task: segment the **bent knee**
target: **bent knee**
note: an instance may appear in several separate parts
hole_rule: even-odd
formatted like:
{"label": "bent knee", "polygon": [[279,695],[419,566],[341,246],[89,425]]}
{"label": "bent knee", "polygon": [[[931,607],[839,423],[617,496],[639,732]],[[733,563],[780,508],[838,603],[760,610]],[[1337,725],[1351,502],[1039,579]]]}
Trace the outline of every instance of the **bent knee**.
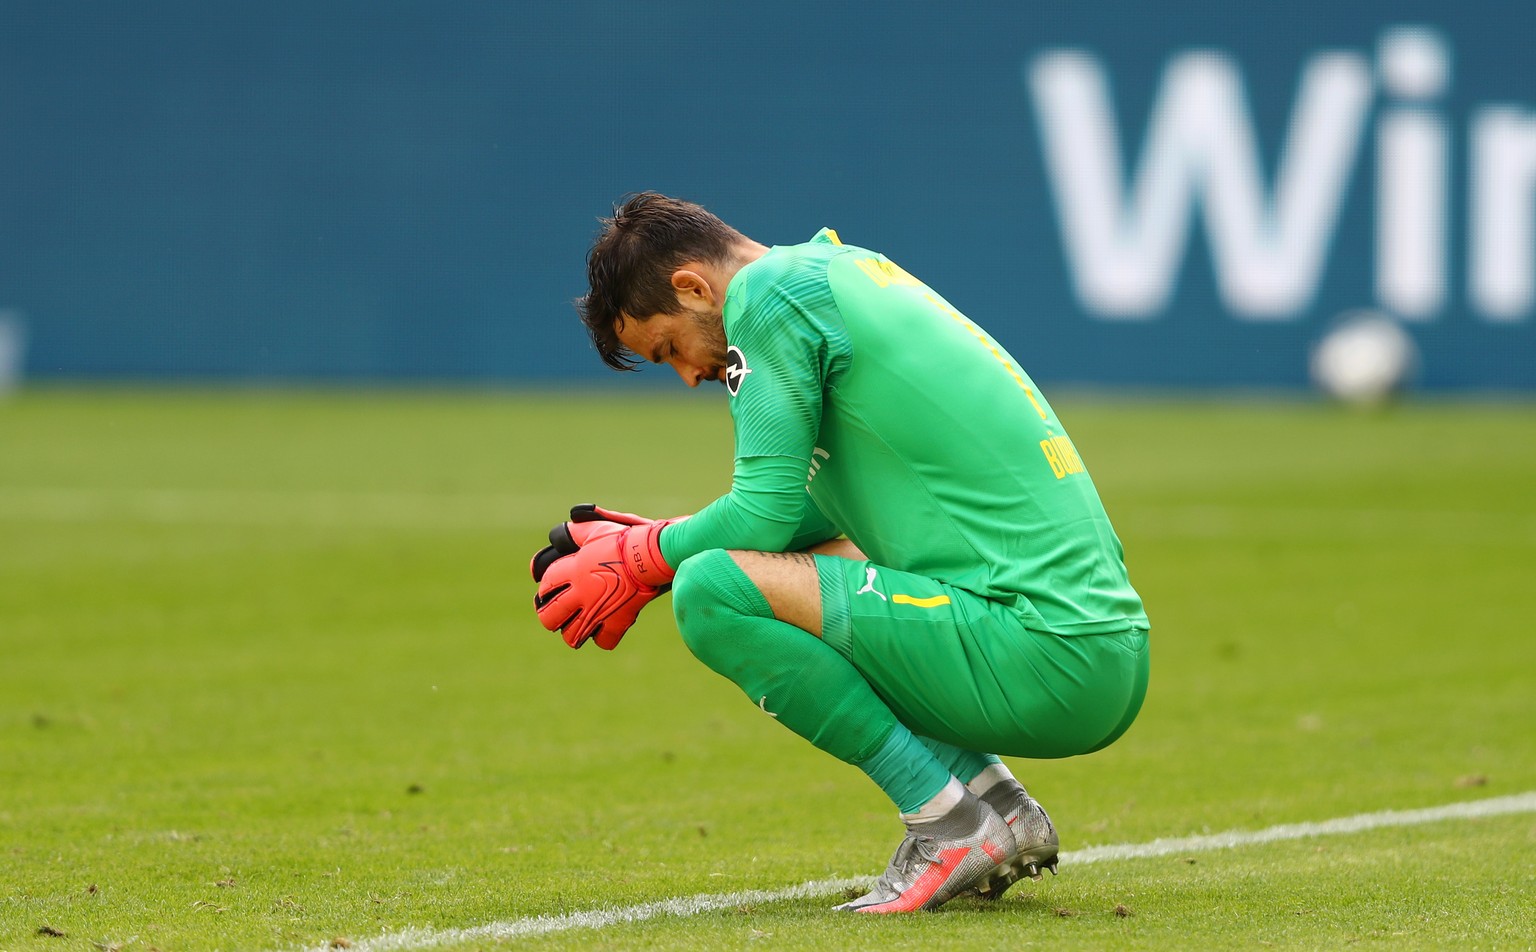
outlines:
{"label": "bent knee", "polygon": [[732,629],[730,618],[744,616],[773,617],[767,601],[726,550],[712,549],[691,556],[678,567],[673,584],[673,608],[679,631],[690,649],[698,656],[708,640]]}
{"label": "bent knee", "polygon": [[728,555],[770,607],[770,616],[818,637],[822,636],[822,604],[820,580],[816,557],[806,552],[768,552],[731,550]]}

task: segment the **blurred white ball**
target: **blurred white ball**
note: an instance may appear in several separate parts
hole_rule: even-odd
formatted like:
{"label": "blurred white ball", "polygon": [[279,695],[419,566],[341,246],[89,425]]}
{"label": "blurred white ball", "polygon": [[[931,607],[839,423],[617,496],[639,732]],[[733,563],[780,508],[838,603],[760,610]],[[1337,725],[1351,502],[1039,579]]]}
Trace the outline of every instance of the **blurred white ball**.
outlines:
{"label": "blurred white ball", "polygon": [[1412,338],[1395,321],[1375,311],[1353,311],[1343,315],[1336,324],[1313,348],[1310,364],[1312,379],[1319,388],[1334,399],[1353,404],[1375,404],[1385,401],[1403,388],[1418,363],[1417,348]]}

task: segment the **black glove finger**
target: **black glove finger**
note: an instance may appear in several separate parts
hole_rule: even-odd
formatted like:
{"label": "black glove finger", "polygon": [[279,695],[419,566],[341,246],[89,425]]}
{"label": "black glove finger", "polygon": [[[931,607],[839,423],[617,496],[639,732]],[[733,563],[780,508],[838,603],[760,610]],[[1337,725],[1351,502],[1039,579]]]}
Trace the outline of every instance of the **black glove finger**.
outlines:
{"label": "black glove finger", "polygon": [[[536,610],[541,610],[556,599],[561,594],[568,590],[571,586],[568,584],[564,584],[555,587],[546,592],[541,590],[534,595],[534,603]],[[562,627],[570,622],[568,618],[562,625],[556,627]]]}
{"label": "black glove finger", "polygon": [[579,550],[580,546],[571,535],[568,523],[561,522],[551,529],[548,536],[551,545],[560,552],[561,556],[573,554]]}
{"label": "black glove finger", "polygon": [[589,503],[573,506],[570,511],[570,521],[580,523],[599,521],[603,521],[603,517],[596,512],[597,505]]}
{"label": "black glove finger", "polygon": [[531,571],[534,582],[541,582],[547,570],[568,553],[561,552],[554,544],[543,548],[536,553],[531,563]]}
{"label": "black glove finger", "polygon": [[550,544],[537,552],[531,563],[531,571],[535,582],[541,582],[544,575],[553,564],[561,558],[576,553],[580,548],[571,535],[567,523],[561,523],[550,530],[549,534]]}

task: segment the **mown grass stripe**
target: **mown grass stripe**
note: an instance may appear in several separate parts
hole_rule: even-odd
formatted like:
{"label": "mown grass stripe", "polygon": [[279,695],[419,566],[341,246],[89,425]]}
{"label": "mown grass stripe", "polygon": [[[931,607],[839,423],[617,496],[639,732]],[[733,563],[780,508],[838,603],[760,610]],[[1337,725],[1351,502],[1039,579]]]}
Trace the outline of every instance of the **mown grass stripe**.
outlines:
{"label": "mown grass stripe", "polygon": [[[870,883],[870,876],[816,880],[777,890],[754,890],[683,897],[611,909],[600,909],[555,916],[538,916],[456,929],[412,928],[350,943],[353,952],[403,952],[471,942],[497,941],[638,922],[662,916],[684,917],[741,906],[825,896]],[[1389,810],[1308,823],[1285,824],[1255,831],[1236,831],[1176,838],[1161,838],[1145,843],[1098,846],[1063,853],[1061,860],[1066,866],[1220,850],[1292,840],[1357,833],[1375,829],[1536,812],[1536,790],[1524,793],[1413,810]],[[331,945],[317,946],[311,952],[329,952]]]}
{"label": "mown grass stripe", "polygon": [[[0,486],[0,521],[85,523],[119,521],[179,525],[288,526],[457,531],[469,528],[500,529],[539,525],[559,517],[572,503],[569,497],[553,494],[346,491],[336,490],[110,489]],[[631,504],[669,513],[683,511],[688,503],[676,498],[641,498]]]}
{"label": "mown grass stripe", "polygon": [[[569,498],[553,493],[362,491],[308,489],[106,488],[0,486],[0,520],[27,522],[125,521],[193,525],[299,525],[393,529],[517,528],[531,521],[530,513],[559,513],[571,504]],[[1279,540],[1421,538],[1428,533],[1441,541],[1526,546],[1536,544],[1536,516],[1526,512],[1274,507],[1210,504],[1192,506],[1122,505],[1115,521],[1126,533],[1144,537],[1185,539],[1262,538]],[[681,498],[631,498],[625,503],[637,510],[671,513],[686,511],[691,501]]]}

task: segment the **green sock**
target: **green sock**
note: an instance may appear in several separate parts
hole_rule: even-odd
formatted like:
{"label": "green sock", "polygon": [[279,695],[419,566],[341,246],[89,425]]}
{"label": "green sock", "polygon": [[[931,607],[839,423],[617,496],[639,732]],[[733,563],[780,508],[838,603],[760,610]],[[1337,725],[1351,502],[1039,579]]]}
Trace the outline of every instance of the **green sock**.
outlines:
{"label": "green sock", "polygon": [[969,784],[976,776],[989,766],[1001,763],[1000,758],[993,754],[971,751],[931,738],[919,736],[918,740],[931,751],[948,770],[963,783]]}
{"label": "green sock", "polygon": [[823,751],[864,770],[904,813],[913,813],[948,783],[950,770],[901,723],[848,660],[813,635],[774,618],[764,596],[724,550],[710,550],[688,559],[680,566],[673,587],[674,612],[685,643],[699,660],[740,687],[753,703]]}
{"label": "green sock", "polygon": [[922,738],[915,736],[903,725],[898,722],[879,751],[866,760],[857,764],[893,801],[901,813],[914,814],[952,779],[951,773],[926,747]]}

